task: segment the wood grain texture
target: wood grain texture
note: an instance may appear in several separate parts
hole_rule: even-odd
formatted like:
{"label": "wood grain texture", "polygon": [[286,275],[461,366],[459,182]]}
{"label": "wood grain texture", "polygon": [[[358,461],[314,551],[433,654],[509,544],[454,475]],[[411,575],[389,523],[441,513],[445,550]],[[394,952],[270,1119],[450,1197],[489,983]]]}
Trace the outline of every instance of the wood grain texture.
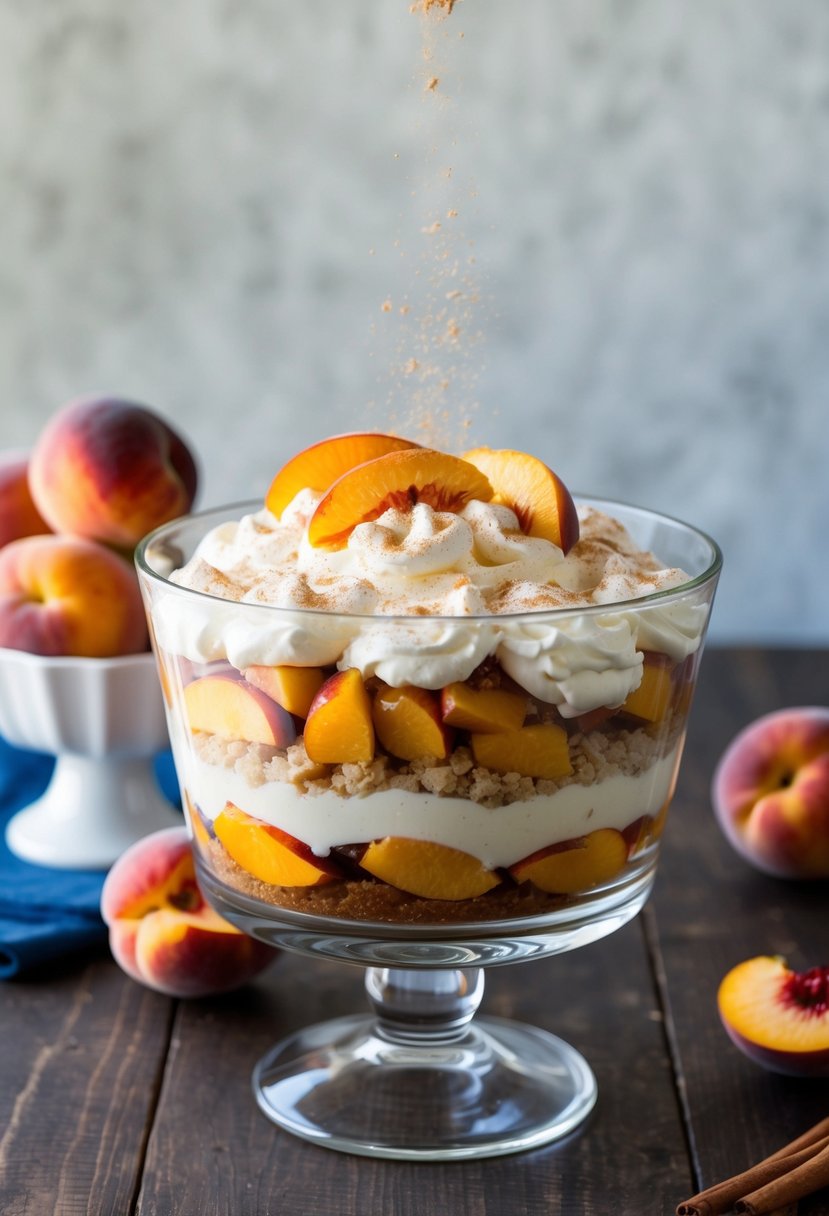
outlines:
{"label": "wood grain texture", "polygon": [[[686,756],[670,818],[653,900],[646,914],[669,1011],[697,1184],[700,1189],[742,1170],[781,1146],[829,1113],[829,1087],[825,1081],[794,1078],[768,1073],[741,1055],[726,1036],[716,1011],[716,992],[721,979],[737,962],[761,954],[781,954],[797,969],[829,961],[829,882],[789,882],[761,875],[733,851],[716,825],[710,800],[710,783],[717,761],[736,732],[759,715],[787,706],[826,703],[829,686],[829,653],[712,650],[706,655],[693,712]],[[801,1216],[828,1216],[829,1194],[800,1202]]]}
{"label": "wood grain texture", "polygon": [[0,1062],[0,1208],[4,1216],[113,1216],[131,1212],[141,1173],[146,1137],[168,1044],[171,1003],[128,980],[107,957],[89,962],[81,971],[46,969],[36,977],[3,985],[0,1024],[4,1046]]}
{"label": "wood grain texture", "polygon": [[608,1193],[618,1196],[619,1211],[671,1212],[677,1196],[691,1185],[686,1147],[648,961],[639,925],[632,924],[611,938],[566,956],[489,971],[483,1012],[514,1018],[557,1032],[584,1052],[597,1074],[601,1101],[588,1126],[560,1146],[495,1160],[445,1165],[362,1160],[304,1143],[271,1125],[255,1106],[250,1091],[250,1073],[257,1058],[287,1032],[326,1018],[365,1010],[361,972],[353,968],[285,955],[242,1001],[230,999],[180,1006],[159,1108],[149,1146],[138,1210],[141,1216],[202,1212],[292,1216],[387,1212],[400,1216],[450,1212],[472,1216],[519,1212],[532,1216],[607,1216]]}
{"label": "wood grain texture", "polygon": [[[239,994],[203,1001],[172,1003],[132,983],[104,956],[0,985],[0,1212],[8,1216],[356,1216],[388,1212],[398,1216],[640,1216],[670,1216],[679,1200],[768,1154],[828,1112],[827,1085],[768,1074],[739,1055],[718,1023],[715,988],[730,965],[755,953],[780,952],[798,967],[829,958],[829,884],[787,883],[758,875],[729,848],[714,820],[709,791],[713,766],[736,731],[759,714],[785,705],[827,702],[829,652],[712,650],[706,655],[675,803],[671,811],[654,899],[641,918],[605,940],[568,955],[489,971],[482,1011],[535,1024],[563,1036],[586,1055],[598,1078],[600,1101],[587,1126],[559,1146],[490,1161],[442,1165],[370,1161],[316,1148],[278,1130],[259,1111],[250,1092],[250,1073],[257,1059],[278,1039],[304,1025],[366,1009],[360,969],[284,954],[271,970]],[[798,1216],[829,1216],[829,1193],[801,1202]]]}

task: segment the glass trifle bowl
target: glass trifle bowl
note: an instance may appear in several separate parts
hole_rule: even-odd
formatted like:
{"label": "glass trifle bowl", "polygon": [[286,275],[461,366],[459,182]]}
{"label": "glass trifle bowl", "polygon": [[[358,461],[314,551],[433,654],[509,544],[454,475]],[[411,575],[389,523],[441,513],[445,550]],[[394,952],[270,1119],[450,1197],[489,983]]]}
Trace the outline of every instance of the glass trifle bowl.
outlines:
{"label": "glass trifle bowl", "polygon": [[[529,539],[502,506],[456,513],[481,561],[491,611],[476,612],[464,574],[429,567],[452,611],[440,613],[424,590],[408,612],[384,612],[388,599],[366,604],[342,572],[349,551],[365,541],[396,580],[418,581],[422,555],[458,529],[437,504],[427,527],[420,506],[401,506],[355,529],[323,576],[308,574],[308,521],[320,503],[318,494],[283,515],[301,538],[281,572],[270,571],[267,545],[281,525],[255,501],[188,517],[153,532],[138,549],[137,563],[167,705],[171,741],[203,892],[221,914],[254,937],[296,951],[364,966],[370,1012],[310,1027],[276,1046],[254,1069],[254,1094],[267,1117],[296,1135],[341,1151],[380,1157],[441,1160],[493,1156],[541,1145],[572,1132],[596,1103],[596,1083],[588,1064],[571,1046],[540,1028],[475,1015],[483,990],[483,968],[541,958],[592,942],[622,926],[639,911],[651,890],[721,559],[716,543],[691,526],[649,511],[603,500],[576,500],[582,533],[566,558],[555,548],[556,591],[531,594],[516,574],[510,543]],[[600,563],[599,592],[574,586]],[[332,609],[333,588],[348,610]],[[492,548],[492,517],[502,531]]]}

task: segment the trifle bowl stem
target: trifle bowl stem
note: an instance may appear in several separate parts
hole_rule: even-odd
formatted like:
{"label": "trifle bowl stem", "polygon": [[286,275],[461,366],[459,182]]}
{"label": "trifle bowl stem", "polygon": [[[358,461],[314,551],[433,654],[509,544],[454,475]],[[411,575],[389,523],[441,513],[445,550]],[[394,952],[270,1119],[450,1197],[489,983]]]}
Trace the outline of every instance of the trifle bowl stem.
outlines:
{"label": "trifle bowl stem", "polygon": [[568,1135],[588,1116],[596,1101],[596,1083],[590,1067],[576,1050],[547,1031],[497,1018],[475,1017],[484,989],[483,969],[369,968],[366,974],[366,990],[373,1014],[335,1019],[298,1032],[275,1047],[255,1066],[253,1090],[260,1108],[275,1123],[294,1134],[337,1150],[370,1157],[416,1160],[447,1160],[492,1157],[539,1146]]}

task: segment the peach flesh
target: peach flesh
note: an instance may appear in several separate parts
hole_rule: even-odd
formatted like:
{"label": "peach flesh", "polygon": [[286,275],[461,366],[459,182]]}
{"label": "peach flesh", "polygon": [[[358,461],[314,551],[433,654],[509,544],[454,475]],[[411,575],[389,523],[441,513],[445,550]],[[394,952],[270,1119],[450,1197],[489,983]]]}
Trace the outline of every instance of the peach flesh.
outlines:
{"label": "peach flesh", "polygon": [[418,502],[425,502],[435,510],[459,512],[472,499],[488,501],[493,493],[485,476],[472,465],[456,457],[430,449],[416,448],[392,452],[368,461],[348,471],[335,481],[317,507],[308,525],[308,540],[312,546],[334,549],[344,548],[353,529],[359,524],[377,519],[388,509],[409,510]]}
{"label": "peach flesh", "polygon": [[762,956],[737,965],[723,979],[718,992],[718,1008],[723,1025],[734,1044],[752,1060],[774,1071],[798,1076],[829,1076],[829,966],[819,966],[800,972],[790,970],[781,958]]}
{"label": "peach flesh", "polygon": [[265,505],[278,519],[286,507],[301,490],[309,488],[318,492],[326,491],[335,480],[357,465],[393,451],[403,450],[420,446],[414,442],[377,432],[360,432],[336,435],[308,447],[288,461],[276,475],[266,496]]}

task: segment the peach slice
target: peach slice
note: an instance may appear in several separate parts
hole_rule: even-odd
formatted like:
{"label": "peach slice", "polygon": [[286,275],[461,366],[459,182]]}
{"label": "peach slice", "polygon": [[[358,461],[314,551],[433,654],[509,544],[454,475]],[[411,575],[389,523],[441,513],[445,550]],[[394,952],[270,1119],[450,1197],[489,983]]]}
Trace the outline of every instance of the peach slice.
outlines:
{"label": "peach slice", "polygon": [[622,834],[614,829],[599,829],[583,837],[559,843],[537,852],[510,867],[510,873],[517,882],[530,881],[540,889],[549,893],[569,895],[579,893],[613,878],[622,870],[627,860],[628,846]]}
{"label": "peach slice", "polygon": [[371,703],[358,668],[350,668],[332,675],[321,687],[310,706],[305,726],[304,738],[306,751],[310,759],[318,763],[335,764],[369,762],[374,758],[375,742]]}
{"label": "peach slice", "polygon": [[191,730],[203,731],[231,740],[239,740],[285,748],[295,741],[296,730],[291,716],[268,696],[239,678],[221,674],[200,677],[183,688],[185,709]]}
{"label": "peach slice", "polygon": [[243,671],[244,678],[252,685],[273,699],[289,713],[306,719],[313,700],[325,681],[326,675],[320,667],[272,666],[253,665]]}
{"label": "peach slice", "polygon": [[387,837],[370,843],[360,862],[363,869],[394,887],[424,898],[456,901],[477,897],[499,885],[502,880],[497,873],[485,868],[477,858],[452,847],[433,842],[409,838]]}
{"label": "peach slice", "polygon": [[484,734],[518,730],[523,726],[527,705],[525,696],[503,689],[474,689],[462,682],[455,682],[442,689],[441,702],[443,721],[448,725]]}
{"label": "peach slice", "polygon": [[673,691],[672,672],[672,663],[666,655],[653,652],[645,652],[642,679],[638,687],[629,694],[621,708],[626,713],[648,722],[654,723],[663,720],[670,706]]}
{"label": "peach slice", "polygon": [[276,475],[266,496],[265,505],[278,518],[297,493],[306,488],[320,492],[325,491],[343,474],[358,465],[391,452],[420,447],[417,443],[383,433],[362,432],[337,435],[314,444],[300,452],[285,464]]}
{"label": "peach slice", "polygon": [[520,730],[504,731],[497,734],[474,733],[469,737],[474,757],[478,764],[501,773],[517,772],[521,775],[534,778],[556,779],[572,772],[566,730],[554,724],[543,723],[524,726]]}
{"label": "peach slice", "polygon": [[375,696],[372,709],[373,721],[378,740],[388,753],[405,761],[425,757],[444,759],[449,755],[452,745],[452,732],[445,727],[441,718],[439,698],[429,692],[414,686],[398,688],[384,686]]}
{"label": "peach slice", "polygon": [[489,479],[494,491],[494,501],[509,507],[517,515],[522,532],[529,535],[549,540],[566,554],[579,539],[579,523],[577,511],[570,492],[558,476],[542,462],[533,456],[514,450],[497,450],[481,447],[465,453],[463,459],[474,465]]}
{"label": "peach slice", "polygon": [[738,1048],[754,1061],[774,1071],[800,1076],[829,1077],[829,966],[817,966],[803,972],[792,971],[780,957],[761,956],[742,962],[726,974],[718,990],[718,1010],[727,1033]]}
{"label": "peach slice", "polygon": [[216,818],[214,828],[217,837],[233,860],[243,869],[261,881],[271,885],[290,887],[318,886],[342,878],[342,871],[327,858],[317,857],[305,843],[276,827],[250,816],[232,803],[228,802]]}
{"label": "peach slice", "polygon": [[376,519],[391,507],[409,511],[417,502],[425,502],[436,510],[459,512],[472,499],[487,501],[493,496],[488,479],[472,465],[460,458],[425,448],[412,448],[407,450],[391,452],[353,468],[335,481],[317,507],[309,523],[308,538],[312,546],[331,549],[344,548],[351,533],[358,524]]}

